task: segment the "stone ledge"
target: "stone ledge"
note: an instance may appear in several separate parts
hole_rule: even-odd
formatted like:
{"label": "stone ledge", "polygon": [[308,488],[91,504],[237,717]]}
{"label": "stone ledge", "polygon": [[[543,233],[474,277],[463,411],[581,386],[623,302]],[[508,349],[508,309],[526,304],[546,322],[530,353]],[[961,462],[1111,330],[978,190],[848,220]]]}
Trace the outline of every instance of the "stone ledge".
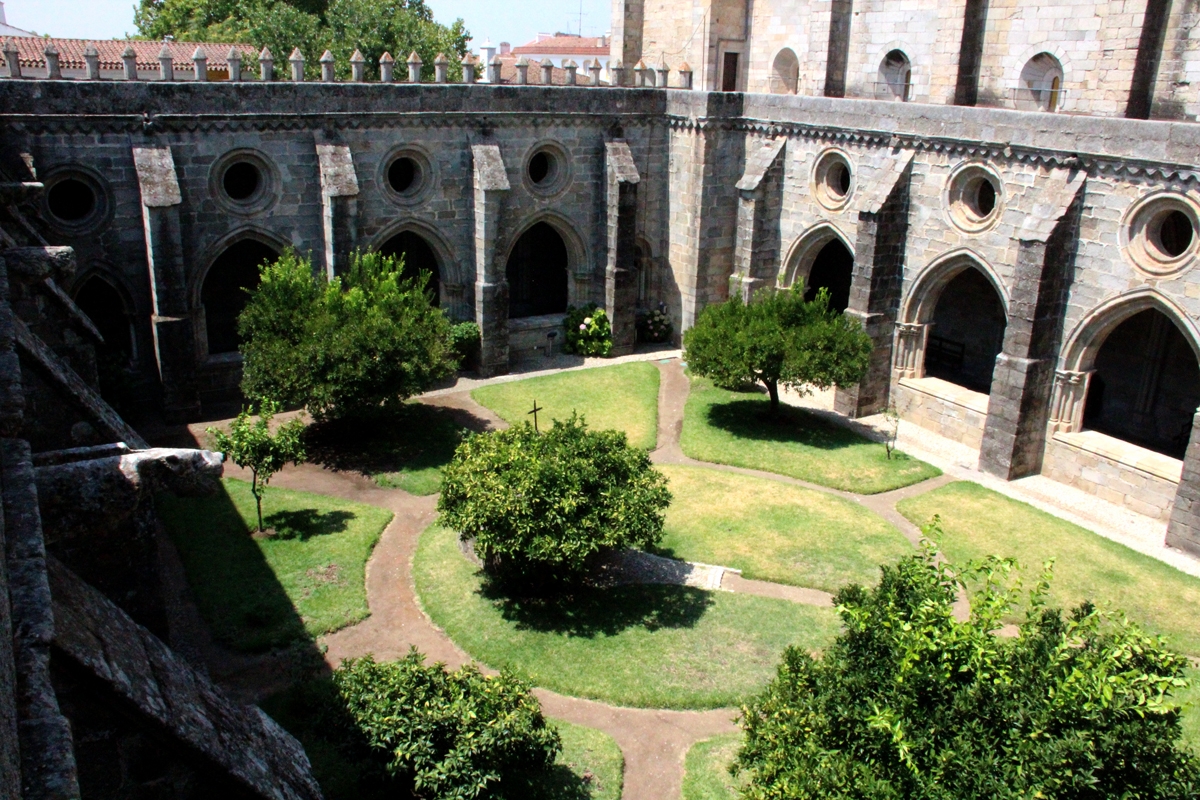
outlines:
{"label": "stone ledge", "polygon": [[902,378],[897,382],[902,386],[935,398],[958,406],[986,417],[988,412],[990,396],[982,393],[973,391],[944,380],[930,377],[924,378]]}
{"label": "stone ledge", "polygon": [[1087,430],[1073,433],[1059,432],[1053,433],[1053,439],[1072,447],[1112,461],[1124,467],[1145,473],[1149,476],[1178,484],[1181,479],[1183,462],[1170,457],[1096,431]]}

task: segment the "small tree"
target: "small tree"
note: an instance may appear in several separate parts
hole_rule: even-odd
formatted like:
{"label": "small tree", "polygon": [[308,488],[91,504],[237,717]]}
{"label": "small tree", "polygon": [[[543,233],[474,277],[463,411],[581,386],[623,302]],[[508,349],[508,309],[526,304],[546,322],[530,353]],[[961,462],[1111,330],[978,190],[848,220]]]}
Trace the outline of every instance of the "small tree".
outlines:
{"label": "small tree", "polygon": [[894,403],[890,403],[882,413],[886,425],[884,436],[885,452],[888,460],[891,460],[894,450],[895,452],[901,419],[900,413]]}
{"label": "small tree", "polygon": [[[1029,798],[1192,798],[1200,796],[1200,761],[1181,744],[1180,709],[1170,698],[1185,688],[1185,660],[1120,616],[1101,612],[1087,602],[1067,614],[1047,606],[1049,568],[1030,595],[1017,637],[998,637],[997,630],[1015,613],[1020,595],[1013,562],[991,559],[959,569],[938,561],[932,546],[883,570],[878,588],[847,587],[835,598],[846,630],[819,659],[790,647],[767,691],[741,710],[746,739],[733,768],[750,773],[743,797],[753,800],[880,798],[884,800],[1022,800]],[[952,607],[964,584],[973,586],[970,619],[958,622]]]}
{"label": "small tree", "polygon": [[250,469],[252,474],[252,492],[256,501],[259,533],[263,531],[262,497],[263,491],[270,478],[288,462],[298,464],[305,459],[305,450],[301,439],[304,423],[297,418],[281,426],[273,434],[270,429],[271,422],[279,407],[271,401],[263,401],[257,419],[251,422],[251,409],[244,408],[231,425],[229,434],[211,426],[207,431],[213,438],[216,447],[238,466]]}
{"label": "small tree", "polygon": [[683,335],[688,365],[692,371],[725,386],[762,382],[769,394],[772,416],[779,411],[779,384],[800,392],[854,384],[861,380],[868,367],[872,344],[858,322],[830,308],[828,294],[823,288],[812,301],[804,301],[802,288],[760,291],[749,305],[736,296],[723,303],[706,307],[697,318],[695,325]]}
{"label": "small tree", "polygon": [[397,406],[455,370],[456,362],[448,319],[432,302],[427,288],[428,274],[414,280],[402,279],[403,261],[375,253],[353,254],[348,274],[329,281],[314,274],[310,260],[288,251],[274,264],[263,265],[260,284],[239,319],[244,360],[242,389],[248,397],[273,400],[284,407],[305,406],[317,420],[362,415]]}
{"label": "small tree", "polygon": [[647,451],[629,446],[623,431],[589,431],[583,419],[573,415],[567,422],[557,422],[547,433],[539,434],[527,423],[502,431],[471,435],[461,444],[444,472],[439,507],[443,521],[465,540],[474,540],[475,550],[493,574],[569,580],[582,574],[595,556],[621,548],[650,546],[662,538],[665,510],[671,500],[664,476],[652,468]]}

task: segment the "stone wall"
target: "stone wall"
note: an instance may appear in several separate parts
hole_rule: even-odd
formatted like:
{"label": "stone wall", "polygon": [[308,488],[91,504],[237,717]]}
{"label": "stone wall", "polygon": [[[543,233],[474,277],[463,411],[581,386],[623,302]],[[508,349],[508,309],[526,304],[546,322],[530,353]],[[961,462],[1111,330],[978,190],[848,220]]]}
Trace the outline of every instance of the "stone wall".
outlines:
{"label": "stone wall", "polygon": [[893,388],[893,402],[902,415],[903,419],[951,440],[976,450],[980,449],[988,412],[988,397],[935,378],[902,379]]}
{"label": "stone wall", "polygon": [[1043,475],[1144,515],[1160,519],[1168,519],[1174,504],[1179,482],[1182,462],[1091,431],[1070,434],[1056,433],[1047,443],[1042,471]]}

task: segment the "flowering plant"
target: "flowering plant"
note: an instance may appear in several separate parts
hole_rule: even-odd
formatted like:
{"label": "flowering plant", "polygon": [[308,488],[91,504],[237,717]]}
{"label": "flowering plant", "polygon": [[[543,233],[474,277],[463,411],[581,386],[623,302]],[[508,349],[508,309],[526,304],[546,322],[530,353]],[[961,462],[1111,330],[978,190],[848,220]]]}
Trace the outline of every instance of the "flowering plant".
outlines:
{"label": "flowering plant", "polygon": [[592,303],[579,308],[569,308],[564,323],[565,331],[564,352],[586,356],[609,356],[612,348],[612,335],[610,322],[605,311],[596,304]]}
{"label": "flowering plant", "polygon": [[657,343],[671,340],[673,326],[664,302],[660,302],[657,307],[640,318],[638,327],[641,340],[647,342]]}

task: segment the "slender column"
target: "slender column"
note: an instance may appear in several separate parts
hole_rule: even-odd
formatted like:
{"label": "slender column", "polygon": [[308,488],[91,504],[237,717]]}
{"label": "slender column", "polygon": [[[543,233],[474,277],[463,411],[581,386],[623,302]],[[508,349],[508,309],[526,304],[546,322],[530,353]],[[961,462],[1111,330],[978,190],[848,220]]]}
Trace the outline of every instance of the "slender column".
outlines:
{"label": "slender column", "polygon": [[185,255],[179,209],[182,200],[170,148],[135,148],[132,152],[140,188],[152,303],[152,326],[156,360],[163,389],[164,415],[171,421],[184,421],[195,418],[201,411],[195,378],[196,350],[194,326],[187,294]]}
{"label": "slender column", "polygon": [[628,144],[622,138],[606,143],[607,177],[607,224],[608,248],[606,269],[605,296],[606,311],[612,327],[614,356],[631,353],[636,342],[636,327],[635,310],[637,295],[635,253],[636,241],[637,190],[640,178]]}
{"label": "slender column", "polygon": [[779,221],[782,204],[782,154],[786,138],[767,139],[747,156],[745,173],[737,184],[738,202],[733,274],[730,278],[729,296],[740,295],[747,303],[758,289],[773,282],[779,268]]}
{"label": "slender column", "polygon": [[509,368],[509,345],[508,336],[509,290],[503,264],[499,263],[500,255],[496,250],[500,207],[510,186],[498,145],[472,145],[474,188],[476,301],[475,306],[476,320],[481,332],[481,372],[485,376],[507,373]]}
{"label": "slender column", "polygon": [[918,323],[900,323],[895,326],[894,350],[895,354],[894,372],[897,379],[912,379],[924,377],[924,356],[930,325]]}
{"label": "slender column", "polygon": [[1090,381],[1093,371],[1076,371],[1056,370],[1054,378],[1053,393],[1050,408],[1049,428],[1051,433],[1062,432],[1076,432],[1082,429],[1084,408]]}
{"label": "slender column", "polygon": [[326,275],[330,279],[346,270],[356,239],[357,197],[359,189],[349,147],[330,144],[318,144],[316,148],[319,162],[322,196]]}
{"label": "slender column", "polygon": [[1194,555],[1200,555],[1200,412],[1194,415],[1189,443],[1185,454],[1181,477],[1168,525],[1165,542],[1169,546],[1184,550]]}

